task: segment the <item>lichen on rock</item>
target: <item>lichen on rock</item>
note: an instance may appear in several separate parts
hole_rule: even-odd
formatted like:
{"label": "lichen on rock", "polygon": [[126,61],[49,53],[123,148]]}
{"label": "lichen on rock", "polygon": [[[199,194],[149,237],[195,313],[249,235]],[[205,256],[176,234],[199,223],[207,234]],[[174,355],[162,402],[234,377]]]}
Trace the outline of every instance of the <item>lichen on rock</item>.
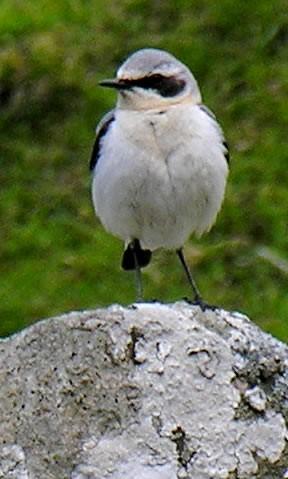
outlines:
{"label": "lichen on rock", "polygon": [[282,479],[287,474],[288,360],[287,346],[263,332],[244,316],[219,309],[202,311],[199,307],[180,302],[168,305],[143,303],[126,308],[117,305],[93,311],[76,312],[42,321],[16,335],[0,342],[0,478],[34,479],[38,478],[103,479],[185,479]]}

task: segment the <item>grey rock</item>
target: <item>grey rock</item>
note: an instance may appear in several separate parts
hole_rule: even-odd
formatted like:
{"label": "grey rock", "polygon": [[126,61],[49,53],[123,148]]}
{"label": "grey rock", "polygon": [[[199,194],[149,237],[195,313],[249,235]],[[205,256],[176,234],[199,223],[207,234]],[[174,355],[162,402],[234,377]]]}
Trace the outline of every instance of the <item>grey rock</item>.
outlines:
{"label": "grey rock", "polygon": [[11,479],[268,479],[286,479],[288,468],[288,347],[263,332],[243,315],[219,310],[202,312],[199,307],[180,302],[175,304],[138,304],[129,308],[118,306],[92,311],[76,312],[39,322],[25,330],[0,342],[0,478]]}

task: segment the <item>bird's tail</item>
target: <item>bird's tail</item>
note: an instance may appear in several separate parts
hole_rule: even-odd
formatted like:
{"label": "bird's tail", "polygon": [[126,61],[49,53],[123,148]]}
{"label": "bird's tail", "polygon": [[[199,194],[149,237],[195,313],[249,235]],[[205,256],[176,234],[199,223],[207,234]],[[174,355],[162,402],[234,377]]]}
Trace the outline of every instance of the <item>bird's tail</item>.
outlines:
{"label": "bird's tail", "polygon": [[121,267],[125,270],[133,270],[137,267],[142,268],[148,265],[151,259],[152,253],[149,249],[142,249],[139,240],[136,239],[129,243],[123,254]]}

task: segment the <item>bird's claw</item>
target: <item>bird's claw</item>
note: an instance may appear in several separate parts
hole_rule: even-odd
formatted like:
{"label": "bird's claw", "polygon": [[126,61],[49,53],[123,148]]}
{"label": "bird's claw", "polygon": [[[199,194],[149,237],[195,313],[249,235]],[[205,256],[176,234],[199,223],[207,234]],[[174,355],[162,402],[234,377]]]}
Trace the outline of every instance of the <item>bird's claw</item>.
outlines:
{"label": "bird's claw", "polygon": [[216,305],[212,305],[206,302],[201,298],[195,298],[194,300],[190,300],[190,299],[186,297],[184,298],[183,298],[185,302],[194,306],[199,306],[202,311],[204,312],[207,310],[216,311],[214,310],[218,309],[220,308]]}

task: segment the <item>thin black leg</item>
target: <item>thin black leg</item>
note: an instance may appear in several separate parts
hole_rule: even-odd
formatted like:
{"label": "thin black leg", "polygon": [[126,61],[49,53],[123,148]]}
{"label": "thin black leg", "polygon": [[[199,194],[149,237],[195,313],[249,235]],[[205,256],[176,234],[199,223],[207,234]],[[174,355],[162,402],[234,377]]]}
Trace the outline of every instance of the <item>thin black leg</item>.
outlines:
{"label": "thin black leg", "polygon": [[183,249],[181,248],[177,250],[176,251],[176,252],[184,269],[189,283],[192,288],[194,294],[194,298],[195,302],[199,302],[200,303],[202,302],[202,298],[197,286],[194,280],[191,272],[187,264],[183,253]]}
{"label": "thin black leg", "polygon": [[142,279],[141,268],[139,264],[137,254],[135,250],[134,244],[133,243],[129,246],[131,247],[134,259],[135,270],[135,274],[136,294],[136,301],[139,302],[143,301],[143,286]]}

